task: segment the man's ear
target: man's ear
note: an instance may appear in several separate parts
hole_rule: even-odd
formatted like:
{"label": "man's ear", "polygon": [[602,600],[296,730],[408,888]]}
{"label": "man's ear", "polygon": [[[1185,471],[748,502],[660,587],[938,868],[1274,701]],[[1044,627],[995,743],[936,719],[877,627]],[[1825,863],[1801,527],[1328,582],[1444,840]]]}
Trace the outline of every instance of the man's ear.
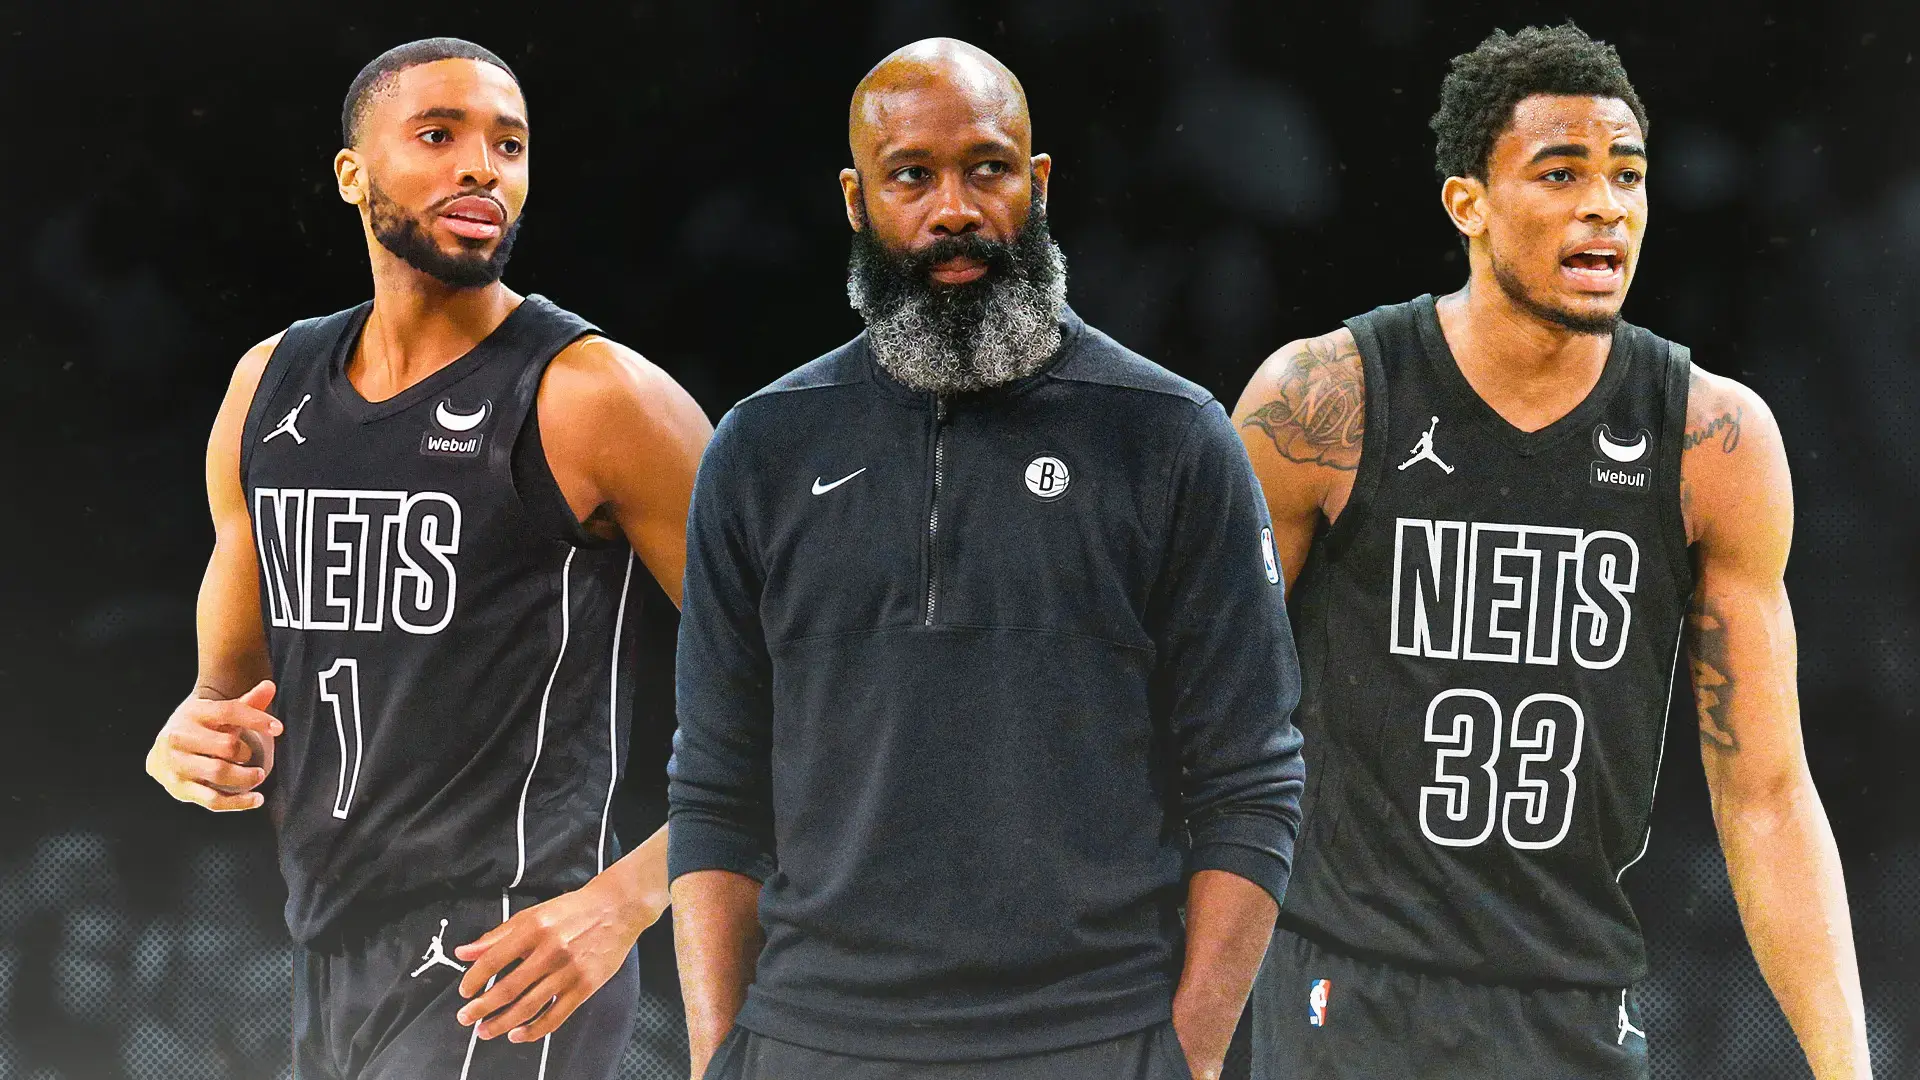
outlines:
{"label": "man's ear", "polygon": [[334,159],[333,164],[339,196],[345,202],[355,205],[362,205],[367,197],[366,176],[357,152],[351,148],[339,150]]}
{"label": "man's ear", "polygon": [[1042,153],[1033,155],[1030,162],[1030,174],[1033,187],[1032,198],[1043,210],[1047,207],[1049,197],[1052,161],[1050,155]]}
{"label": "man's ear", "polygon": [[857,232],[862,230],[862,191],[861,178],[855,168],[845,168],[838,174],[843,194],[844,208],[849,226]]}
{"label": "man's ear", "polygon": [[1470,240],[1486,232],[1486,208],[1487,188],[1483,181],[1469,177],[1451,176],[1444,181],[1441,192],[1443,206],[1459,233]]}

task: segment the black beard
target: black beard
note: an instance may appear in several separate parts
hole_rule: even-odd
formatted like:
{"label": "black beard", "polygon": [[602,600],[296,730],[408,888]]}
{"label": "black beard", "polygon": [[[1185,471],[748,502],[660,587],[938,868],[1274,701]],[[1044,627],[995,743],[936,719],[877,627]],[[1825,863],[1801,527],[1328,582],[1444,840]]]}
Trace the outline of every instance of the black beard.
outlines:
{"label": "black beard", "polygon": [[[875,235],[861,203],[862,228],[854,233],[849,265],[848,298],[868,324],[868,341],[877,361],[910,389],[946,394],[977,390],[1011,382],[1040,370],[1058,349],[1060,337],[1058,318],[1065,302],[1065,259],[1049,233],[1042,204],[1035,203],[1025,224],[1010,242],[992,240],[975,233],[944,237],[920,251],[896,252],[885,247]],[[979,260],[986,270],[977,280],[958,285],[940,285],[931,278],[932,267],[957,257]]]}
{"label": "black beard", "polygon": [[[505,227],[490,256],[476,251],[448,255],[429,238],[420,219],[404,210],[375,185],[369,184],[369,207],[371,227],[375,238],[383,247],[415,269],[451,288],[466,289],[485,287],[499,281],[509,258],[525,214]],[[481,246],[484,242],[461,239],[462,245]]]}
{"label": "black beard", "polygon": [[1613,333],[1621,320],[1619,311],[1588,315],[1560,308],[1536,299],[1527,293],[1525,285],[1497,258],[1491,260],[1495,279],[1502,291],[1514,304],[1543,321],[1582,335],[1603,336]]}

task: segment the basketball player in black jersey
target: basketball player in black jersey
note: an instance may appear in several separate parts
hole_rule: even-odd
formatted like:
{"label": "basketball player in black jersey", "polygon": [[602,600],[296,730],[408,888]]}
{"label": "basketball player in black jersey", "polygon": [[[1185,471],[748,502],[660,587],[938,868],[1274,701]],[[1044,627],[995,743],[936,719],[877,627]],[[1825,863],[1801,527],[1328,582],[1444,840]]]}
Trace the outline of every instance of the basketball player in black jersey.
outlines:
{"label": "basketball player in black jersey", "polygon": [[637,642],[628,627],[636,557],[678,602],[691,483],[711,427],[694,401],[664,373],[541,297],[518,295],[500,282],[528,191],[528,113],[515,76],[491,52],[452,38],[397,47],[368,65],[349,89],[335,171],[341,198],[359,207],[374,273],[374,300],[330,317],[300,322],[244,355],[214,425],[206,468],[217,541],[199,598],[199,683],[155,739],[147,770],[176,798],[226,812],[266,806],[276,827],[295,954],[295,1075],[302,1080],[613,1077],[630,1037],[639,987],[633,943],[666,905],[664,829],[622,858],[606,817],[623,762]]}
{"label": "basketball player in black jersey", "polygon": [[1378,309],[1325,336],[1286,345],[1261,366],[1235,415],[1269,501],[1301,654],[1309,784],[1294,874],[1253,1000],[1255,1077],[1645,1077],[1645,1032],[1630,990],[1647,970],[1640,932],[1618,880],[1644,850],[1682,621],[1714,814],[1751,947],[1819,1078],[1868,1076],[1864,1019],[1840,861],[1801,747],[1793,625],[1782,580],[1793,520],[1788,468],[1777,423],[1752,390],[1689,364],[1687,350],[1619,319],[1648,216],[1646,115],[1614,51],[1569,25],[1496,35],[1454,61],[1435,121],[1444,207],[1467,247],[1470,278],[1457,293]]}

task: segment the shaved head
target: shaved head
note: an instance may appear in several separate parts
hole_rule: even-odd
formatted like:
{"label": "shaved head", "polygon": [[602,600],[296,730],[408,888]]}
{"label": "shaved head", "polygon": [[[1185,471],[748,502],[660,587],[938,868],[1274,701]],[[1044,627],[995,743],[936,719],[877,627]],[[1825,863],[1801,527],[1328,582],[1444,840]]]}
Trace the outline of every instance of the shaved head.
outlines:
{"label": "shaved head", "polygon": [[867,342],[878,362],[909,388],[937,393],[964,393],[1010,382],[1038,371],[1058,349],[1066,286],[1064,258],[1048,232],[1044,203],[1052,160],[1032,153],[1028,101],[1019,80],[996,58],[966,42],[936,37],[913,43],[882,59],[858,84],[849,107],[849,145],[854,162],[840,177],[853,244],[849,270],[849,299],[868,324]]}
{"label": "shaved head", "polygon": [[995,57],[980,48],[953,38],[929,38],[904,46],[883,59],[857,84],[849,108],[849,144],[857,162],[876,139],[885,142],[889,128],[903,119],[892,105],[897,95],[919,91],[941,92],[961,97],[979,119],[993,122],[1016,140],[1023,153],[1031,150],[1031,126],[1026,95],[1017,77]]}

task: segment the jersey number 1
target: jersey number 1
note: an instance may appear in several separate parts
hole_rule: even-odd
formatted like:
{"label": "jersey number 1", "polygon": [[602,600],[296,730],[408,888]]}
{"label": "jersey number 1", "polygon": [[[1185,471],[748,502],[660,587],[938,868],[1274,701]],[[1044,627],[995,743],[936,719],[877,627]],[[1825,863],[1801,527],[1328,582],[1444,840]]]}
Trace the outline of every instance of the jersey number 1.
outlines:
{"label": "jersey number 1", "polygon": [[[1488,693],[1472,689],[1451,689],[1438,694],[1427,707],[1425,726],[1425,742],[1437,745],[1432,784],[1420,788],[1420,823],[1423,834],[1432,842],[1447,847],[1472,847],[1488,841],[1498,823],[1508,844],[1517,849],[1538,850],[1556,847],[1569,832],[1578,783],[1575,771],[1580,760],[1584,734],[1584,716],[1577,702],[1561,694],[1538,693],[1523,699],[1506,725],[1499,703]],[[1499,766],[1503,750],[1518,751],[1511,782],[1503,784]]]}
{"label": "jersey number 1", "polygon": [[[341,753],[338,785],[332,813],[335,818],[346,818],[353,798],[361,765],[363,750],[358,663],[356,659],[342,658],[318,675],[319,694],[322,702],[332,708]],[[348,733],[351,726],[351,742]]]}

